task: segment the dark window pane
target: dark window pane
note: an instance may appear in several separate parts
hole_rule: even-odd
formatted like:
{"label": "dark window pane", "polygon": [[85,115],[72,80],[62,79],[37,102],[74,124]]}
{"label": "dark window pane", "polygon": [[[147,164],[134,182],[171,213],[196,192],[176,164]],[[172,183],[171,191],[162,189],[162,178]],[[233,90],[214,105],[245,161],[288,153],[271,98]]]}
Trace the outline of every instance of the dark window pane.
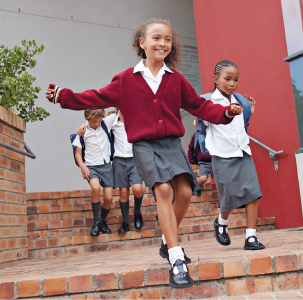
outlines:
{"label": "dark window pane", "polygon": [[292,78],[293,88],[293,92],[294,96],[297,120],[298,129],[300,144],[301,149],[303,146],[303,57],[302,57],[290,62],[291,78]]}

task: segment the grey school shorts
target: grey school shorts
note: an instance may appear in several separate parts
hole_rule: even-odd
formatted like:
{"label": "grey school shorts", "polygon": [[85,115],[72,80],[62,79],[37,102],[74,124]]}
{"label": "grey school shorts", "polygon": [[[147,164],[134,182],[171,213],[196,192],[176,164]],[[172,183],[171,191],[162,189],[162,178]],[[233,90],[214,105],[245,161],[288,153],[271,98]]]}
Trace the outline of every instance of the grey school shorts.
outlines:
{"label": "grey school shorts", "polygon": [[115,183],[115,188],[127,188],[135,184],[142,184],[142,179],[139,175],[136,167],[134,157],[125,158],[121,157],[114,157],[113,162],[113,167]]}
{"label": "grey school shorts", "polygon": [[209,173],[211,173],[211,177],[214,178],[214,176],[212,168],[212,162],[210,161],[200,161],[198,162],[199,168],[200,176],[206,175],[207,177]]}
{"label": "grey school shorts", "polygon": [[92,166],[87,166],[90,171],[90,180],[94,179],[95,178],[99,179],[100,185],[103,187],[114,187],[114,179],[113,168],[111,162],[107,163],[106,162],[102,165]]}

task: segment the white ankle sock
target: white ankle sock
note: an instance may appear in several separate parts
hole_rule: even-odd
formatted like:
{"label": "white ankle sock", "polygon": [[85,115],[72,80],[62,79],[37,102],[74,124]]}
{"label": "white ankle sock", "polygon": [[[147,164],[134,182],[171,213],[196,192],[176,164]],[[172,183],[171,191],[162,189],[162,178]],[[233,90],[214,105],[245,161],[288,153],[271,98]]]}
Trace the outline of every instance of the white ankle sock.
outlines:
{"label": "white ankle sock", "polygon": [[[172,266],[176,261],[178,259],[182,259],[180,260],[184,261],[184,254],[181,247],[179,246],[175,246],[177,247],[169,248],[168,250],[169,256],[169,260]],[[173,270],[174,274],[178,274],[179,273],[177,268],[175,266]],[[183,264],[183,267],[184,271],[187,271],[187,268],[185,264]]]}
{"label": "white ankle sock", "polygon": [[256,229],[247,228],[246,231],[246,238],[250,237],[251,236],[256,236]]}
{"label": "white ankle sock", "polygon": [[[228,225],[228,222],[229,218],[226,220],[222,219],[221,214],[220,212],[218,219],[219,224],[224,225]],[[219,227],[219,233],[222,234],[223,232],[223,228],[221,227]],[[226,229],[226,233],[228,233],[228,226]]]}
{"label": "white ankle sock", "polygon": [[168,244],[166,242],[166,240],[164,234],[162,234],[162,240],[164,245]]}

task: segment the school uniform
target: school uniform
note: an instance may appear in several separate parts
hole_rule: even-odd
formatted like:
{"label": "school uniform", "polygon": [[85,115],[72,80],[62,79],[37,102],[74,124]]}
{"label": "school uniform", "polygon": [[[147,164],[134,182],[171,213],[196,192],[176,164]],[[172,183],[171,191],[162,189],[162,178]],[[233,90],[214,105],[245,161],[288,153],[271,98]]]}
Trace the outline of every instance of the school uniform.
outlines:
{"label": "school uniform", "polygon": [[151,73],[149,69],[144,66],[144,61],[140,60],[136,67],[128,69],[114,76],[111,83],[99,90],[90,90],[80,93],[75,93],[69,89],[61,89],[57,86],[49,85],[56,90],[52,102],[60,103],[61,107],[74,110],[93,109],[112,107],[119,107],[124,118],[125,128],[129,142],[133,144],[133,151],[138,173],[149,188],[153,188],[156,182],[164,183],[168,181],[177,175],[182,174],[188,179],[193,190],[198,184],[185,152],[182,147],[180,138],[185,132],[181,118],[180,109],[182,108],[204,120],[217,124],[229,124],[233,119],[226,116],[227,107],[212,104],[197,94],[195,90],[182,74],[174,70],[170,70],[164,63],[156,78]]}
{"label": "school uniform", "polygon": [[[259,183],[249,144],[249,138],[245,130],[243,114],[235,116],[233,122],[223,126],[204,121],[205,126],[207,126],[206,133],[206,147],[212,156],[212,166],[217,187],[221,213],[244,206],[254,200],[262,198],[262,194]],[[229,104],[228,99],[224,97],[217,88],[211,95],[211,101],[216,104],[226,105]],[[235,97],[231,94],[231,103],[239,103]]]}
{"label": "school uniform", "polygon": [[[99,179],[101,186],[106,187],[114,187],[114,179],[113,168],[110,161],[110,144],[107,135],[100,125],[95,129],[90,127],[88,121],[86,121],[86,130],[83,138],[85,146],[85,160],[84,164],[87,166],[90,171],[90,177],[89,181],[95,178]],[[110,130],[115,120],[115,115],[111,115],[103,119],[103,121],[106,125],[109,131]],[[73,145],[82,149],[79,135],[77,135],[73,143]]]}
{"label": "school uniform", "polygon": [[118,120],[119,116],[117,115],[113,124],[112,129],[114,136],[114,142],[115,152],[113,162],[113,167],[115,182],[115,188],[127,188],[135,184],[142,184],[142,179],[139,175],[136,168],[135,161],[133,155],[132,144],[127,141],[127,135],[125,130],[124,123]]}

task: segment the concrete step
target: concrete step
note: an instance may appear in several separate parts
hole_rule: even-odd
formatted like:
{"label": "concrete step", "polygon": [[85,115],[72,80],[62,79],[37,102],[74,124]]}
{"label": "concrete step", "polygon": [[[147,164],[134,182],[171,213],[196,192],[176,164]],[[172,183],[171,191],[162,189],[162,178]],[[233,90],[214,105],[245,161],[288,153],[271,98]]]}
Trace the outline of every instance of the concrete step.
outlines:
{"label": "concrete step", "polygon": [[215,239],[198,240],[180,244],[192,261],[188,266],[191,275],[195,282],[191,288],[183,289],[171,289],[168,284],[169,264],[158,255],[159,246],[149,246],[142,248],[132,248],[110,251],[103,255],[99,253],[87,253],[40,260],[36,259],[7,268],[0,271],[0,299],[13,299],[31,297],[60,297],[60,299],[203,299],[208,298],[223,299],[227,297],[235,299],[259,299],[263,295],[284,299],[290,295],[295,299],[302,297],[303,281],[302,265],[303,261],[303,230],[277,230],[257,233],[259,239],[267,248],[259,251],[243,251],[245,236],[233,236],[231,246],[223,247],[217,243]]}

